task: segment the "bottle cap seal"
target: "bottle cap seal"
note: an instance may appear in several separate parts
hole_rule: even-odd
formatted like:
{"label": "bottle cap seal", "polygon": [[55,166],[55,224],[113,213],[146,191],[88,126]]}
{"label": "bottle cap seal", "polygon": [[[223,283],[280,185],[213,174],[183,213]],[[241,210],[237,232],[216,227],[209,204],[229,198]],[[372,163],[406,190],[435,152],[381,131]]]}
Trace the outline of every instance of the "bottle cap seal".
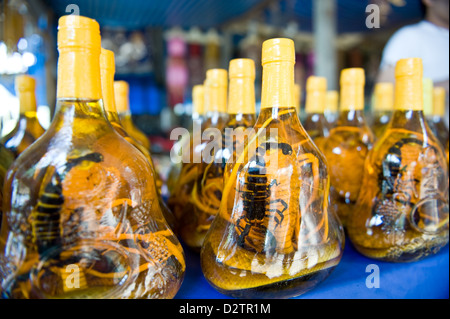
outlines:
{"label": "bottle cap seal", "polygon": [[262,65],[272,62],[288,62],[295,63],[295,48],[294,41],[290,39],[286,38],[273,38],[275,39],[270,39],[263,42],[262,49]]}
{"label": "bottle cap seal", "polygon": [[240,58],[242,59],[234,59],[230,61],[229,68],[229,77],[230,79],[235,78],[245,78],[247,77],[253,79],[255,78],[255,64],[253,60],[245,58]]}
{"label": "bottle cap seal", "polygon": [[115,102],[118,113],[121,113],[129,111],[129,84],[125,81],[114,81],[114,86]]}

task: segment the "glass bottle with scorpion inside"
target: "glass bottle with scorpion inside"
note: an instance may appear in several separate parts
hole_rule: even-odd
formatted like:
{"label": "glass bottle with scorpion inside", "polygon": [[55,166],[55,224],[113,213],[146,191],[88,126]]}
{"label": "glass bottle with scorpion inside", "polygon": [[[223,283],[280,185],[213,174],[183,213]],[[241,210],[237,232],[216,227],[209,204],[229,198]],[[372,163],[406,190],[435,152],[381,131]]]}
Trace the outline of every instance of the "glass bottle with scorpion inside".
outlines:
{"label": "glass bottle with scorpion inside", "polygon": [[354,208],[360,189],[365,159],[374,141],[374,136],[367,123],[364,113],[364,93],[365,77],[364,70],[359,68],[353,68],[349,69],[344,69],[341,73],[341,87],[340,112],[338,120],[335,127],[331,129],[329,135],[324,142],[322,150],[327,160],[331,184],[331,200],[344,227],[346,226],[347,217]]}
{"label": "glass bottle with scorpion inside", "polygon": [[58,40],[59,57],[56,114],[47,132],[18,158],[7,173],[4,192],[4,210],[0,241],[0,285],[2,298],[170,298],[176,295],[184,276],[185,264],[183,250],[162,215],[155,188],[154,178],[144,155],[119,135],[107,120],[103,107],[100,71],[100,30],[97,22],[86,17],[70,15],[59,19]]}
{"label": "glass bottle with scorpion inside", "polygon": [[329,182],[325,160],[300,123],[295,107],[294,94],[294,74],[295,52],[293,40],[287,39],[271,39],[263,43],[262,58],[263,74],[261,111],[254,128],[254,133],[246,140],[244,150],[234,162],[230,160],[231,172],[225,183],[220,208],[206,236],[201,252],[201,265],[204,276],[213,287],[222,293],[241,298],[286,298],[299,295],[313,288],[327,277],[340,261],[343,252],[344,238],[343,228],[335,213],[329,209]]}
{"label": "glass bottle with scorpion inside", "polygon": [[[181,238],[186,245],[193,250],[199,250],[203,241],[205,230],[202,230],[202,226],[211,222],[208,219],[211,215],[202,212],[207,206],[209,210],[214,210],[214,205],[221,196],[220,187],[217,187],[217,181],[221,182],[222,175],[219,180],[216,176],[212,176],[212,180],[205,181],[203,177],[206,170],[210,164],[209,157],[214,158],[216,149],[221,146],[217,144],[217,137],[220,137],[228,119],[227,111],[227,91],[228,85],[227,70],[223,69],[211,69],[206,72],[206,79],[204,85],[204,107],[206,111],[205,119],[200,128],[204,130],[201,134],[197,132],[199,128],[194,128],[191,146],[193,147],[188,163],[183,163],[182,171],[178,183],[179,187],[169,199],[169,204],[177,219],[178,231]],[[209,185],[209,189],[213,188],[213,192],[208,192],[208,195],[199,199],[198,192],[198,188],[202,189],[206,181]],[[195,138],[201,139],[195,142]]]}
{"label": "glass bottle with scorpion inside", "polygon": [[367,256],[376,259],[397,262],[416,261],[436,252],[448,243],[449,228],[448,223],[449,214],[448,205],[448,169],[443,148],[428,126],[423,114],[422,60],[417,58],[399,60],[396,66],[395,110],[390,124],[386,132],[369,153],[365,166],[362,187],[365,191],[360,193],[354,212],[350,216],[348,226],[349,238],[358,251]]}

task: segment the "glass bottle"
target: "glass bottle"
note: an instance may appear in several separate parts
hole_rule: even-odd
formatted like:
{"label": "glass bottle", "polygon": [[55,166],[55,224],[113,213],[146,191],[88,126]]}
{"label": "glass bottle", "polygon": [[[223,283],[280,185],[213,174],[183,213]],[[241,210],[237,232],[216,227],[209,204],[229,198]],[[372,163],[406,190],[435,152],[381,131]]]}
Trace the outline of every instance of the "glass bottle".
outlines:
{"label": "glass bottle", "polygon": [[129,84],[125,81],[115,81],[114,86],[115,100],[116,106],[121,123],[126,132],[134,139],[137,141],[149,151],[151,146],[149,140],[147,136],[138,128],[136,126],[133,122],[129,104]]}
{"label": "glass bottle", "polygon": [[1,227],[2,219],[2,213],[3,191],[3,182],[5,179],[6,173],[8,169],[11,165],[15,159],[13,153],[11,152],[7,149],[0,142],[0,225]]}
{"label": "glass bottle", "polygon": [[436,252],[448,243],[448,170],[443,149],[429,128],[423,112],[422,60],[418,58],[400,59],[396,66],[395,109],[391,122],[386,132],[369,153],[364,170],[363,186],[356,207],[349,219],[348,230],[349,238],[358,251],[371,258],[387,261],[398,262],[416,261]]}
{"label": "glass bottle", "polygon": [[147,149],[128,134],[123,127],[118,116],[115,104],[114,86],[115,64],[115,57],[113,52],[102,48],[100,56],[101,83],[102,85],[102,97],[105,114],[108,120],[117,133],[123,137],[128,142],[135,147],[146,157],[155,180],[156,178],[156,187],[158,194],[158,200],[163,214],[171,229],[173,230],[176,228],[175,217],[164,202],[160,193],[160,189],[158,186],[159,176],[156,172],[152,158],[148,149]]}
{"label": "glass bottle", "polygon": [[340,261],[343,251],[344,235],[342,226],[329,205],[329,180],[324,158],[301,125],[295,109],[294,92],[294,74],[295,52],[293,40],[288,39],[270,39],[263,43],[262,57],[263,73],[261,110],[255,126],[255,134],[247,140],[244,152],[240,154],[224,187],[220,208],[206,236],[201,252],[201,265],[204,276],[211,285],[221,293],[242,298],[286,298],[299,295],[311,289],[326,278]]}
{"label": "glass bottle", "polygon": [[[195,138],[191,135],[194,133],[194,127],[197,128],[195,131],[197,135],[201,135],[201,129],[204,119],[205,112],[204,107],[204,85],[194,85],[192,91],[192,103],[193,107],[192,112],[192,127],[187,134],[183,135],[179,141],[175,143],[171,151],[176,154],[183,156],[182,152],[188,147],[191,152],[194,148],[193,141],[197,141],[201,138]],[[171,195],[177,192],[178,188],[181,186],[178,182],[180,178],[183,167],[183,160],[176,163],[172,161],[167,180],[167,184],[168,190]]]}
{"label": "glass bottle", "polygon": [[445,122],[445,109],[446,95],[444,87],[434,87],[433,92],[433,106],[432,113],[427,118],[430,128],[438,139],[438,140],[445,149],[449,140],[449,131]]}
{"label": "glass bottle", "polygon": [[326,100],[325,109],[324,113],[328,123],[329,128],[331,128],[335,126],[338,118],[339,112],[338,108],[339,104],[339,92],[335,90],[328,90],[326,94]]}
{"label": "glass bottle", "polygon": [[375,87],[373,100],[374,100],[372,116],[373,116],[373,122],[371,127],[374,134],[377,139],[381,138],[385,131],[391,119],[394,107],[394,85],[391,83],[377,83]]}
{"label": "glass bottle", "polygon": [[58,47],[59,51],[56,114],[48,130],[14,162],[7,174],[4,191],[4,210],[0,241],[0,273],[1,293],[3,298],[171,298],[176,294],[184,277],[185,263],[182,247],[168,226],[159,207],[152,173],[144,155],[119,135],[107,120],[102,101],[100,67],[100,29],[97,21],[81,16],[72,15],[59,18]]}
{"label": "glass bottle", "polygon": [[307,90],[305,111],[306,115],[304,121],[302,121],[304,129],[305,129],[318,148],[321,150],[325,140],[329,134],[329,130],[328,123],[324,114],[324,112],[326,101],[327,83],[326,78],[314,76],[310,76],[307,80],[306,89]]}
{"label": "glass bottle", "polygon": [[339,217],[345,228],[347,216],[354,208],[360,190],[363,173],[365,159],[374,141],[374,137],[372,132],[368,126],[364,114],[364,95],[365,75],[363,69],[355,68],[343,70],[341,74],[341,94],[340,115],[335,127],[331,130],[329,136],[323,144],[323,152],[327,160],[331,183],[331,200],[337,211]]}
{"label": "glass bottle", "polygon": [[[249,59],[234,59],[230,61],[229,70],[229,79],[228,120],[225,126],[221,131],[221,143],[215,151],[214,155],[210,158],[210,162],[203,160],[203,171],[194,184],[191,195],[191,202],[194,206],[191,214],[185,213],[181,235],[192,249],[200,251],[202,243],[211,223],[218,211],[222,197],[222,192],[225,169],[226,164],[230,158],[236,158],[236,152],[243,148],[242,147],[245,135],[250,133],[247,129],[252,128],[255,123],[255,91],[254,87],[255,75],[255,69],[253,60]],[[195,246],[191,245],[195,242]]]}
{"label": "glass bottle", "polygon": [[[222,143],[218,144],[228,120],[227,107],[228,71],[223,69],[211,69],[207,71],[205,85],[205,107],[208,111],[206,115],[202,137],[202,143],[193,150],[193,160],[191,165],[187,164],[186,169],[189,173],[183,176],[183,180],[189,176],[196,177],[190,181],[189,188],[183,186],[183,191],[180,197],[185,203],[180,202],[182,210],[179,218],[176,214],[179,225],[179,234],[184,243],[194,251],[199,251],[203,242],[204,237],[211,222],[217,212],[221,197],[221,183],[223,176],[220,172],[208,172],[210,168],[214,163],[216,156],[220,156],[220,150]],[[180,185],[183,185],[180,179]]]}
{"label": "glass bottle", "polygon": [[17,95],[19,99],[20,109],[20,114],[18,122],[14,129],[1,140],[4,146],[12,152],[16,158],[27,148],[39,138],[45,131],[40,124],[37,115],[37,106],[35,94],[35,90],[36,84],[35,79],[27,75],[17,75],[15,82]]}

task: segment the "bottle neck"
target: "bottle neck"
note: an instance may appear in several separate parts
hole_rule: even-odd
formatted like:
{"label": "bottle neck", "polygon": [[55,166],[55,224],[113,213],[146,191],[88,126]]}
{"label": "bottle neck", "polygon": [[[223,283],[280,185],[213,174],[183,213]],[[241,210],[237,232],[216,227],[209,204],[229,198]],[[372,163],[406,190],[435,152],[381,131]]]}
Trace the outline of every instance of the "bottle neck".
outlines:
{"label": "bottle neck", "polygon": [[275,117],[279,109],[286,108],[295,107],[294,70],[294,63],[290,62],[286,62],[273,62],[265,64],[263,67],[262,93],[261,100],[261,109],[270,108],[272,109]]}
{"label": "bottle neck", "polygon": [[362,127],[367,125],[365,115],[363,110],[357,110],[352,109],[348,110],[343,110],[339,113],[339,117],[337,123],[338,126],[345,126]]}
{"label": "bottle neck", "polygon": [[[108,121],[103,107],[101,81],[100,64],[100,51],[93,49],[82,47],[64,47],[59,49],[57,95],[56,114],[49,131],[56,130],[56,132],[65,132],[65,134],[83,138],[91,138],[98,135],[102,130],[113,130]],[[92,134],[90,137],[84,134]]]}
{"label": "bottle neck", "polygon": [[229,89],[228,114],[255,114],[256,111],[255,106],[255,95],[254,82],[252,78],[248,77],[242,78],[230,78]]}
{"label": "bottle neck", "polygon": [[394,110],[390,124],[390,129],[397,129],[406,130],[419,133],[425,135],[431,132],[423,112],[422,110]]}
{"label": "bottle neck", "polygon": [[108,69],[101,69],[101,77],[102,95],[104,108],[108,121],[112,124],[117,125],[121,125],[119,117],[117,111],[115,103],[114,88],[114,72]]}
{"label": "bottle neck", "polygon": [[49,129],[50,132],[54,132],[56,134],[63,134],[69,143],[71,139],[90,140],[103,133],[108,132],[113,130],[109,122],[107,121],[103,106],[102,100],[73,99],[66,99],[60,98],[57,102],[55,117]]}

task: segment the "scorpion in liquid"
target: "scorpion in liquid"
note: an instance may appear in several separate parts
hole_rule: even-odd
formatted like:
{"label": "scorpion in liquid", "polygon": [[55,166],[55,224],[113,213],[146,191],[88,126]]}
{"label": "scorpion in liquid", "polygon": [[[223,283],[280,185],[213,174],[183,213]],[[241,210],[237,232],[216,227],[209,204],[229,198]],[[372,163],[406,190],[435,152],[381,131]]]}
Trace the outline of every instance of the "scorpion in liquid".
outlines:
{"label": "scorpion in liquid", "polygon": [[[292,155],[292,148],[289,144],[283,143],[265,143],[258,147],[253,158],[256,166],[249,169],[246,178],[243,191],[240,191],[243,202],[244,214],[235,221],[235,229],[238,236],[237,241],[238,245],[242,247],[246,246],[253,250],[260,252],[264,249],[267,235],[269,248],[274,248],[284,244],[276,242],[287,240],[284,238],[278,239],[275,233],[282,224],[285,217],[284,215],[288,208],[289,199],[277,198],[279,199],[271,199],[272,187],[280,185],[275,178],[269,182],[266,172],[266,164],[264,158],[265,153],[271,149],[281,149],[283,155]],[[266,220],[274,214],[275,227],[271,231],[267,228],[270,222]]]}

